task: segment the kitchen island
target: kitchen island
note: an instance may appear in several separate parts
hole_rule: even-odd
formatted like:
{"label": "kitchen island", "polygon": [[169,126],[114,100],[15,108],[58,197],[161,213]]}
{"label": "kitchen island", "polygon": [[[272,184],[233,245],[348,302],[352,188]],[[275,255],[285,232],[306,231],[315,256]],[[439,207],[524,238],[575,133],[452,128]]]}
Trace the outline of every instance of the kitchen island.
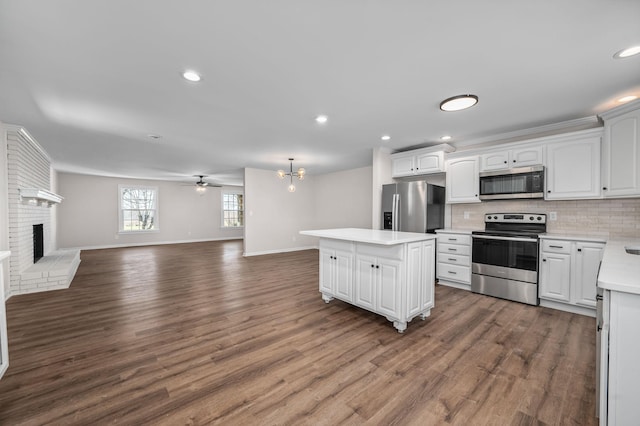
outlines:
{"label": "kitchen island", "polygon": [[598,277],[598,286],[601,290],[602,295],[599,301],[597,321],[599,352],[597,364],[599,368],[596,387],[599,391],[600,425],[616,425],[637,424],[640,417],[640,362],[640,332],[638,326],[640,322],[640,255],[632,253],[640,253],[640,241],[636,240],[609,240],[606,245]]}
{"label": "kitchen island", "polygon": [[335,298],[384,316],[389,320],[400,333],[406,331],[407,323],[417,316],[427,319],[434,304],[434,274],[436,235],[428,234],[354,228],[331,229],[300,231],[301,234],[320,238],[319,243],[319,289],[326,304]]}

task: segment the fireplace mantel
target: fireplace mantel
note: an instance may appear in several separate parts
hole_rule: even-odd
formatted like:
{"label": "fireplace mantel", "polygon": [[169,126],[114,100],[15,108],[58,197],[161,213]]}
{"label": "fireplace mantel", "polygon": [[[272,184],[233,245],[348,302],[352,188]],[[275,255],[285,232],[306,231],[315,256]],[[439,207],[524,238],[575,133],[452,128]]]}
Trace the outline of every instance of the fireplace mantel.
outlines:
{"label": "fireplace mantel", "polygon": [[54,193],[43,189],[33,188],[24,188],[19,190],[22,201],[34,202],[36,204],[46,205],[48,207],[59,203],[64,199],[59,195]]}

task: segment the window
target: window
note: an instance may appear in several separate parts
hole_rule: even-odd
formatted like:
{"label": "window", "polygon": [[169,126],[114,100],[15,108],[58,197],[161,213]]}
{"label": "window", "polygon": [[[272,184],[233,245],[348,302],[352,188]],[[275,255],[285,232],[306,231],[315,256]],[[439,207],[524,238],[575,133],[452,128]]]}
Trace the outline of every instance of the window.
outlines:
{"label": "window", "polygon": [[158,189],[155,187],[127,186],[119,186],[120,200],[119,232],[135,232],[156,231],[159,229],[158,224],[158,216],[157,212],[158,204]]}
{"label": "window", "polygon": [[237,193],[222,193],[222,228],[237,227],[244,227],[244,209],[243,194]]}

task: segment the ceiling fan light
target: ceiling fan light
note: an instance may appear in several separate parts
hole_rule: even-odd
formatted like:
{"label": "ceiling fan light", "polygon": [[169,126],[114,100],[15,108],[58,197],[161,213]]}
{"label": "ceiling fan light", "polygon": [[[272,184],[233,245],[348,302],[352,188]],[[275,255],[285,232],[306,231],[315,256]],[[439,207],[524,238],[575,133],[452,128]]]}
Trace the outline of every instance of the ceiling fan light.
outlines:
{"label": "ceiling fan light", "polygon": [[206,186],[203,185],[199,185],[195,188],[197,192],[202,194],[202,193],[206,192],[207,189]]}
{"label": "ceiling fan light", "polygon": [[457,111],[469,108],[475,105],[478,101],[478,97],[475,95],[467,94],[455,96],[444,100],[440,103],[440,109],[443,111]]}

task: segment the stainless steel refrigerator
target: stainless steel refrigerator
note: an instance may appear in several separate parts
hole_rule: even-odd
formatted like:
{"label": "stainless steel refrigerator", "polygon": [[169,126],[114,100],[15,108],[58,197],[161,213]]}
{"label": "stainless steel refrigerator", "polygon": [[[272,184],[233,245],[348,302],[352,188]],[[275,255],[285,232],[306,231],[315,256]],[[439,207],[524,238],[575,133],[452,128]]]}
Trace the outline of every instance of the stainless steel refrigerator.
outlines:
{"label": "stainless steel refrigerator", "polygon": [[428,184],[424,181],[411,181],[382,185],[382,229],[408,232],[433,233],[437,229],[444,228],[445,187]]}

